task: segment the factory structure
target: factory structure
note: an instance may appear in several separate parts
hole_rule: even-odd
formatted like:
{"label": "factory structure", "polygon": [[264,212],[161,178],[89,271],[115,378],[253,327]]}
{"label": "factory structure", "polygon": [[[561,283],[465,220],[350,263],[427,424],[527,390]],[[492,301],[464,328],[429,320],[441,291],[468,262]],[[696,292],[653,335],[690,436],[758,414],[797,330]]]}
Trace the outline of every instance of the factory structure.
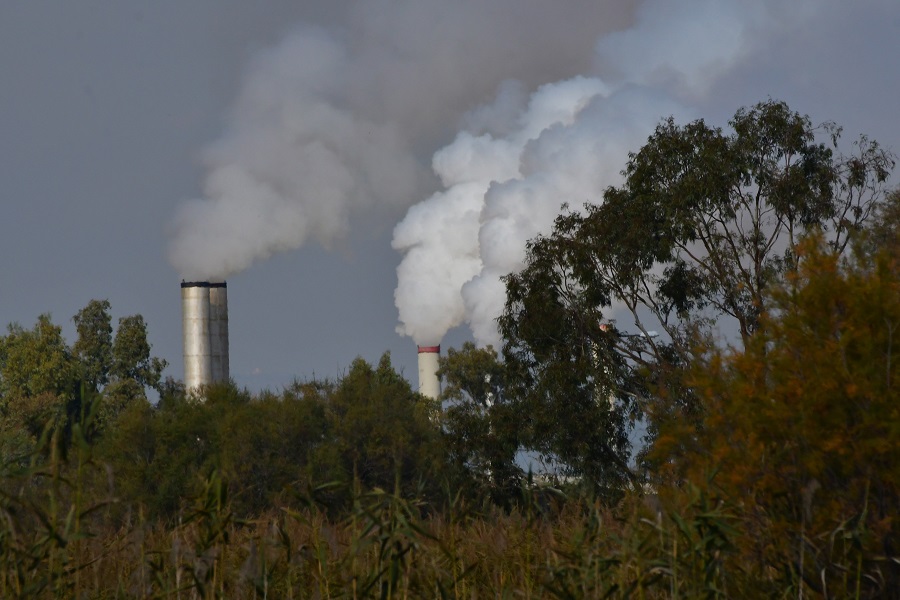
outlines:
{"label": "factory structure", "polygon": [[184,380],[186,388],[189,392],[197,393],[205,386],[216,383],[227,382],[230,376],[229,367],[229,348],[227,286],[225,282],[188,282],[182,281],[181,286],[183,329]]}
{"label": "factory structure", "polygon": [[437,372],[439,367],[440,346],[424,346],[418,345],[418,369],[419,387],[418,392],[433,399],[438,399],[441,393],[440,382]]}
{"label": "factory structure", "polygon": [[[181,290],[183,329],[184,381],[187,392],[197,394],[207,385],[229,381],[229,346],[227,284],[223,282],[195,281],[191,282],[182,281]],[[434,399],[440,398],[441,389],[438,374],[440,346],[418,346],[418,359],[419,393]]]}

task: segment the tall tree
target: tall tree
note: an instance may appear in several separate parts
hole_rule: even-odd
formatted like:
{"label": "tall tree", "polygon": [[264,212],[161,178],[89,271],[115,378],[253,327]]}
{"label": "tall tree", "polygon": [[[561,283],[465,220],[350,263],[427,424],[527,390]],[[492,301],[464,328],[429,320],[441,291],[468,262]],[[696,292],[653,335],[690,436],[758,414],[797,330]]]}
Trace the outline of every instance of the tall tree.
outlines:
{"label": "tall tree", "polygon": [[49,314],[41,314],[33,328],[28,331],[16,323],[9,326],[7,336],[0,338],[0,395],[6,405],[21,398],[32,397],[47,393],[62,397],[73,394],[76,386],[77,370],[73,361],[72,354],[61,333],[61,327],[53,323]]}
{"label": "tall tree", "polygon": [[832,124],[814,127],[809,118],[792,111],[783,102],[769,101],[736,112],[728,133],[699,120],[680,127],[671,118],[661,123],[639,151],[629,156],[623,185],[606,190],[603,203],[560,215],[551,234],[529,242],[525,270],[507,277],[507,304],[498,324],[505,340],[504,357],[516,374],[514,394],[533,415],[532,444],[557,457],[572,471],[600,481],[629,479],[627,428],[653,401],[653,409],[664,418],[669,407],[678,407],[680,415],[690,414],[696,400],[683,380],[684,369],[693,359],[698,336],[735,333],[743,344],[756,332],[767,306],[767,290],[797,266],[796,244],[807,231],[824,229],[831,247],[840,252],[883,197],[883,187],[895,160],[876,143],[861,137],[851,157],[836,155],[840,129]]}
{"label": "tall tree", "polygon": [[112,329],[110,313],[110,304],[108,300],[92,300],[73,317],[78,337],[72,349],[74,355],[81,363],[83,380],[91,390],[98,391],[108,383],[110,370],[112,365]]}
{"label": "tall tree", "polygon": [[411,491],[421,481],[426,480],[435,483],[434,475],[439,464],[437,423],[432,422],[437,411],[433,401],[413,391],[408,381],[392,367],[389,353],[384,353],[376,369],[359,357],[353,362],[350,369],[330,395],[326,412],[331,439],[330,447],[322,450],[332,452],[337,464],[333,472],[343,471],[342,479],[348,481],[355,475],[364,486],[391,489],[398,483],[407,491]]}
{"label": "tall tree", "polygon": [[446,405],[443,414],[443,436],[451,473],[458,485],[467,486],[473,495],[489,494],[495,502],[506,504],[520,489],[523,471],[516,461],[519,448],[519,427],[522,417],[508,401],[505,394],[506,384],[506,370],[493,347],[478,348],[471,342],[466,342],[460,350],[451,349],[440,360],[439,374],[445,383],[441,399]]}
{"label": "tall tree", "polygon": [[49,314],[41,314],[33,328],[28,331],[17,324],[10,325],[6,336],[0,339],[0,404],[4,418],[0,424],[0,446],[7,447],[11,441],[16,449],[13,454],[28,446],[23,441],[36,439],[47,426],[64,425],[68,413],[76,408],[78,393],[79,368],[61,333],[61,328],[53,323]]}
{"label": "tall tree", "polygon": [[151,346],[147,339],[147,329],[145,321],[141,315],[134,315],[120,318],[112,348],[112,365],[110,373],[116,381],[133,381],[142,387],[150,387],[154,389],[159,389],[162,373],[167,365],[167,360],[150,356]]}
{"label": "tall tree", "polygon": [[129,405],[134,402],[147,400],[147,387],[157,390],[162,397],[164,389],[162,381],[162,373],[167,365],[166,360],[151,356],[151,346],[147,339],[147,330],[145,322],[141,314],[120,318],[111,351],[112,362],[109,369],[110,381],[103,391],[103,399],[98,412],[98,422],[103,426],[108,425]]}

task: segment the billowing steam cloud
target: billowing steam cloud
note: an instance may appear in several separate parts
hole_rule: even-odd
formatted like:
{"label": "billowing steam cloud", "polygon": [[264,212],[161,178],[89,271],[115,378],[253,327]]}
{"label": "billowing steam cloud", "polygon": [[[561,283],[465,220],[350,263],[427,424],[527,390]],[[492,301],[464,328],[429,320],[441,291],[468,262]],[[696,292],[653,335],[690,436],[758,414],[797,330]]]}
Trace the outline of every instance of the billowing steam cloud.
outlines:
{"label": "billowing steam cloud", "polygon": [[360,0],[352,5],[344,29],[331,31],[301,26],[250,63],[225,134],[203,152],[207,172],[202,197],[182,204],[171,227],[170,261],[185,279],[221,279],[277,252],[297,248],[310,239],[325,245],[347,233],[350,214],[370,208],[399,212],[423,196],[433,180],[415,156],[430,152],[456,128],[463,112],[494,94],[498,80],[512,77],[531,85],[588,69],[597,33],[625,27],[631,17],[630,3],[617,3],[615,8],[579,1],[566,2],[565,10],[543,0],[493,0],[488,8],[481,0],[398,2],[390,0]]}
{"label": "billowing steam cloud", "polygon": [[628,152],[637,149],[661,117],[691,118],[688,101],[704,94],[716,76],[727,72],[760,42],[762,33],[772,28],[767,12],[753,3],[706,1],[668,3],[661,1],[644,3],[632,28],[598,38],[594,63],[605,77],[576,77],[541,86],[529,98],[512,82],[502,86],[495,102],[472,112],[454,142],[434,154],[433,169],[445,188],[413,208],[395,230],[393,246],[405,255],[400,265],[395,299],[400,315],[399,333],[413,337],[420,344],[436,344],[449,328],[467,322],[479,344],[499,344],[495,320],[502,310],[506,294],[500,277],[523,267],[526,241],[549,229],[563,202],[578,209],[584,202],[601,200],[604,188],[617,183]]}
{"label": "billowing steam cloud", "polygon": [[301,246],[310,236],[325,244],[346,232],[349,211],[368,205],[405,201],[416,191],[416,167],[405,141],[392,124],[370,120],[328,99],[340,95],[344,84],[334,74],[347,72],[351,65],[344,49],[322,31],[308,30],[295,33],[257,59],[238,98],[230,131],[204,154],[210,171],[204,185],[205,198],[185,203],[178,212],[170,254],[174,266],[188,279],[223,278],[277,252]]}
{"label": "billowing steam cloud", "polygon": [[[504,303],[501,276],[521,267],[526,240],[548,229],[563,202],[575,207],[601,198],[603,188],[616,182],[628,151],[636,149],[658,120],[672,113],[683,119],[695,116],[687,108],[769,37],[795,22],[812,0],[790,3],[705,0],[622,2],[519,0],[422,0],[412,3],[389,0],[357,0],[347,7],[341,29],[300,27],[250,62],[225,133],[202,153],[207,170],[202,197],[183,203],[171,226],[170,260],[185,279],[223,279],[277,252],[297,248],[311,239],[325,245],[348,233],[351,216],[371,209],[398,215],[419,199],[396,229],[393,246],[403,254],[395,296],[400,315],[399,331],[421,344],[436,344],[448,329],[467,321],[480,343],[497,343],[494,321]],[[431,173],[419,159],[433,154]]]}

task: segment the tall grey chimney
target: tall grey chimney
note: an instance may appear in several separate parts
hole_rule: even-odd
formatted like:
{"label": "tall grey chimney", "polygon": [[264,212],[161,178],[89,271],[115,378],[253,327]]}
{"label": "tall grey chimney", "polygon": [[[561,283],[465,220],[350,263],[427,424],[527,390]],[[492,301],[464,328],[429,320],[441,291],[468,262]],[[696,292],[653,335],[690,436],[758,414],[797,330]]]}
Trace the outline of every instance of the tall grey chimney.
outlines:
{"label": "tall grey chimney", "polygon": [[183,324],[184,380],[187,391],[196,390],[212,383],[227,381],[229,377],[229,361],[227,287],[225,283],[202,282],[181,282]]}

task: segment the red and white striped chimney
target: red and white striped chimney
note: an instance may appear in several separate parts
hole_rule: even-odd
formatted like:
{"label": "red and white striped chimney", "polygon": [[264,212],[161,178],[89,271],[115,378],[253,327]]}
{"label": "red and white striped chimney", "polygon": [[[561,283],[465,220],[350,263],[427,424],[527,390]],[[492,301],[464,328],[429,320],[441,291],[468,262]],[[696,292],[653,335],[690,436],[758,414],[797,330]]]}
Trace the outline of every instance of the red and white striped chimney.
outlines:
{"label": "red and white striped chimney", "polygon": [[436,400],[440,397],[441,392],[440,381],[437,373],[439,366],[440,345],[432,346],[421,346],[418,347],[418,359],[419,393]]}

